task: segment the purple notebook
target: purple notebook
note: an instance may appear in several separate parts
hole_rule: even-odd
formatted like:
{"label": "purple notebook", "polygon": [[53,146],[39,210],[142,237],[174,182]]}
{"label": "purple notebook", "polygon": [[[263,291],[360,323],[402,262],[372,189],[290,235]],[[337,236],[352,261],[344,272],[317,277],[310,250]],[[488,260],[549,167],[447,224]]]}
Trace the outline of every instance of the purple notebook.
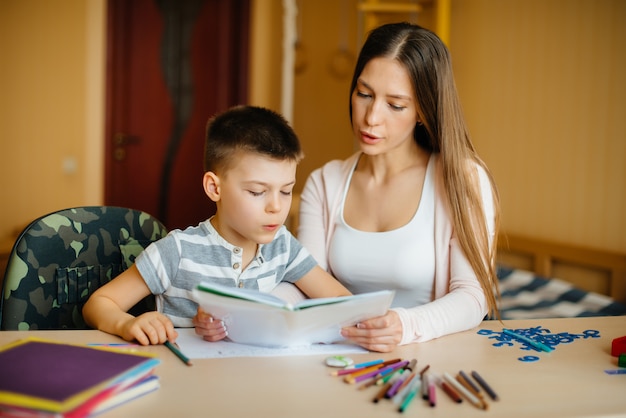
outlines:
{"label": "purple notebook", "polygon": [[131,382],[149,373],[159,363],[158,359],[146,353],[130,353],[103,348],[83,346],[38,339],[25,339],[0,348],[0,404],[19,406],[47,411],[62,412],[72,409],[111,386]]}

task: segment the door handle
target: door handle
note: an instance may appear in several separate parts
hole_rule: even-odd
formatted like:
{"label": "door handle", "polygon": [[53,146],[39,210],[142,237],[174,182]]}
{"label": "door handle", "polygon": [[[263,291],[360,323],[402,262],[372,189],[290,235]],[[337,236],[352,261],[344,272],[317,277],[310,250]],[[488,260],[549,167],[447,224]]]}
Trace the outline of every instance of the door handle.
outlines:
{"label": "door handle", "polygon": [[115,145],[117,146],[121,146],[140,143],[139,138],[139,137],[122,133],[116,133],[113,140]]}
{"label": "door handle", "polygon": [[137,144],[140,142],[139,137],[122,133],[115,133],[113,140],[114,145],[113,156],[115,161],[123,161],[126,157],[127,153],[125,147],[127,145]]}

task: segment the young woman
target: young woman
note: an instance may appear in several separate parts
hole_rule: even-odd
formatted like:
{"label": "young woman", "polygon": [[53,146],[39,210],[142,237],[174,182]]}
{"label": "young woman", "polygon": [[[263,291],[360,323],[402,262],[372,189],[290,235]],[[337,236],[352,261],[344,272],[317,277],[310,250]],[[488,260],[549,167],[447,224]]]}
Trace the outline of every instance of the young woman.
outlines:
{"label": "young woman", "polygon": [[313,172],[305,185],[301,198],[298,238],[322,266],[354,293],[384,289],[396,289],[396,296],[392,308],[387,314],[342,330],[343,336],[370,350],[385,352],[393,350],[397,345],[425,341],[444,335],[469,329],[479,324],[487,314],[498,315],[497,303],[498,291],[495,267],[495,251],[499,220],[499,199],[494,181],[472,145],[455,86],[449,53],[442,41],[430,31],[408,22],[382,25],[370,33],[359,55],[351,84],[350,113],[353,132],[360,150],[346,160],[330,162]]}

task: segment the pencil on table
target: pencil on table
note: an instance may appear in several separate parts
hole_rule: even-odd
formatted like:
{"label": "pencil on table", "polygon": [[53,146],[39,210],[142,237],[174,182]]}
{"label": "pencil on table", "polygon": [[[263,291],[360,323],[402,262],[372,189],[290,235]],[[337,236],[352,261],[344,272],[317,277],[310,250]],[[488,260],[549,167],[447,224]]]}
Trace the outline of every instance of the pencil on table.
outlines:
{"label": "pencil on table", "polygon": [[391,386],[393,382],[387,382],[387,383],[382,386],[382,387],[377,393],[373,399],[373,403],[377,403],[382,399],[383,399],[385,395]]}
{"label": "pencil on table", "polygon": [[[383,385],[385,384],[391,379],[398,369],[397,367],[395,368],[391,366],[389,366],[382,370],[381,373],[376,376],[379,379],[376,381],[376,385]],[[407,366],[403,366],[402,369],[403,369]]]}
{"label": "pencil on table", "polygon": [[[357,375],[349,375],[344,378],[345,381],[352,384],[357,383],[375,376],[376,376],[379,371],[375,370],[368,373]],[[397,363],[389,365],[382,369],[380,369],[381,374],[384,371],[390,370],[397,371],[403,368],[406,364],[410,363],[407,361],[402,361]]]}
{"label": "pencil on table", "polygon": [[167,348],[179,358],[184,363],[188,366],[191,366],[192,364],[189,358],[188,358],[173,344],[168,341],[167,340],[164,344]]}
{"label": "pencil on table", "polygon": [[444,392],[449,397],[455,402],[458,403],[462,403],[463,400],[453,387],[452,387],[442,379],[438,376],[435,377],[435,378],[437,382],[441,387]]}
{"label": "pencil on table", "polygon": [[456,377],[457,381],[463,386],[464,386],[466,390],[474,395],[479,401],[482,405],[482,409],[488,409],[488,404],[481,393],[475,390],[475,385],[474,385],[466,379],[463,375],[459,373]]}
{"label": "pencil on table", "polygon": [[409,387],[410,388],[408,392],[402,401],[401,405],[398,409],[399,412],[404,412],[408,407],[411,402],[415,397],[420,387],[420,381],[418,380],[414,380]]}
{"label": "pencil on table", "polygon": [[395,370],[393,369],[384,368],[378,373],[372,377],[367,381],[358,387],[359,391],[365,389],[373,385],[381,385],[387,382],[388,379],[394,374]]}
{"label": "pencil on table", "polygon": [[553,348],[542,343],[534,340],[518,333],[508,329],[503,329],[503,333],[528,344],[540,351],[550,352],[553,351]]}
{"label": "pencil on table", "polygon": [[434,379],[429,379],[428,384],[428,398],[429,404],[432,408],[436,406],[436,395],[435,384],[433,380]]}
{"label": "pencil on table", "polygon": [[417,359],[413,358],[407,366],[405,366],[405,369],[408,369],[410,371],[414,371],[414,369],[417,363]]}
{"label": "pencil on table", "polygon": [[362,375],[368,373],[372,371],[377,371],[381,369],[382,365],[376,365],[368,367],[355,369],[344,369],[336,371],[332,371],[330,375],[339,376],[344,376],[344,379],[348,379],[350,377],[354,377]]}
{"label": "pencil on table", "polygon": [[422,399],[427,401],[429,396],[428,385],[429,378],[428,374],[425,373],[421,375],[422,384],[421,385],[421,389]]}
{"label": "pencil on table", "polygon": [[394,397],[398,391],[400,387],[406,379],[410,372],[404,369],[400,369],[396,374],[398,376],[393,378],[393,383],[389,390],[386,393],[384,397],[390,399]]}
{"label": "pencil on table", "polygon": [[384,361],[375,361],[363,363],[359,364],[355,366],[349,366],[343,369],[331,371],[330,374],[334,376],[348,375],[362,372],[367,369],[368,370],[381,369],[390,364],[394,364],[402,360],[398,358],[399,359],[395,359]]}
{"label": "pencil on table", "polygon": [[375,385],[378,379],[378,377],[376,376],[374,376],[362,384],[358,387],[358,390],[363,390],[370,387],[371,386]]}
{"label": "pencil on table", "polygon": [[476,371],[472,371],[471,374],[472,376],[487,393],[493,400],[498,400],[498,396],[494,391],[487,383]]}
{"label": "pencil on table", "polygon": [[405,373],[410,373],[404,380],[403,382],[398,389],[396,393],[396,396],[402,396],[405,394],[404,390],[412,381],[412,379],[416,378],[417,374],[416,372],[408,372],[408,371]]}
{"label": "pencil on table", "polygon": [[330,372],[330,375],[335,376],[344,376],[356,374],[361,373],[365,373],[372,370],[376,370],[382,368],[380,367],[384,367],[380,364],[370,366],[358,368],[352,368],[348,369],[348,368],[338,370],[334,370]]}
{"label": "pencil on table", "polygon": [[459,374],[467,383],[467,384],[471,386],[475,393],[480,393],[480,389],[479,388],[469,377],[462,369],[461,371],[460,369]]}
{"label": "pencil on table", "polygon": [[444,372],[443,376],[446,381],[459,393],[469,401],[475,406],[482,409],[486,409],[486,405],[478,398],[470,392],[455,379],[448,373]]}
{"label": "pencil on table", "polygon": [[368,367],[383,363],[385,361],[382,359],[376,359],[378,360],[374,360],[360,363],[346,366],[345,365],[344,369],[352,369],[359,368]]}
{"label": "pencil on table", "polygon": [[417,386],[421,385],[421,380],[418,373],[412,372],[407,378],[407,380],[399,389],[396,394],[392,399],[393,402],[398,405],[401,405],[403,401],[409,392],[417,385]]}

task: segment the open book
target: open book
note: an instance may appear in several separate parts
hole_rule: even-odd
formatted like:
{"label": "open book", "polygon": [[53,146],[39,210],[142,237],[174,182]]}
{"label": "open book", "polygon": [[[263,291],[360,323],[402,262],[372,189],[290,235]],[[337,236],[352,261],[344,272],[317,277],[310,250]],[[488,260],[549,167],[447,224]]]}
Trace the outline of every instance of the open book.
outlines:
{"label": "open book", "polygon": [[286,346],[307,345],[315,343],[331,343],[343,340],[340,334],[341,327],[353,325],[360,321],[385,314],[389,308],[394,296],[394,291],[386,290],[355,295],[330,298],[307,299],[292,305],[273,295],[253,290],[237,288],[203,282],[193,290],[194,298],[205,311],[224,321],[230,341],[240,343],[264,346]]}

